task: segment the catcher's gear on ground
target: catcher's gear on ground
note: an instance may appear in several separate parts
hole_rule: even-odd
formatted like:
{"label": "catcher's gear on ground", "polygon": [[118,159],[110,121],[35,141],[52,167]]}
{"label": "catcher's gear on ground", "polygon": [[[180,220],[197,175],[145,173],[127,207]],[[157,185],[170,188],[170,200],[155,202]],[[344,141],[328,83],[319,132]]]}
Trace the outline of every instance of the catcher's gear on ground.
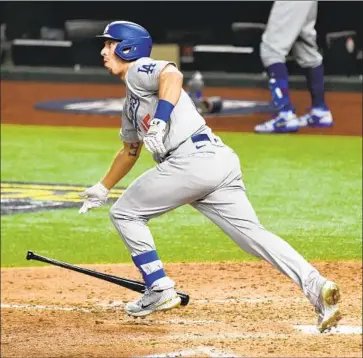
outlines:
{"label": "catcher's gear on ground", "polygon": [[217,113],[221,112],[222,108],[222,101],[221,97],[220,97],[214,96],[216,97],[206,97],[201,99],[200,102],[200,107],[202,111],[203,114],[208,114]]}

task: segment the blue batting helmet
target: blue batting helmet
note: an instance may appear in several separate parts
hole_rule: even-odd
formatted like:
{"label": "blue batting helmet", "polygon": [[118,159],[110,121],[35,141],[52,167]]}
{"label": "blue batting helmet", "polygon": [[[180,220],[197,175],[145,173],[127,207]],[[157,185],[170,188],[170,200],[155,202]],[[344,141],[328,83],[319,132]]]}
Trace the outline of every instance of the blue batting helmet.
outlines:
{"label": "blue batting helmet", "polygon": [[115,47],[115,52],[121,59],[129,61],[138,59],[142,57],[149,57],[152,49],[152,39],[148,31],[144,28],[136,23],[125,21],[114,21],[107,25],[102,35],[97,35],[100,38],[113,40],[121,42]]}

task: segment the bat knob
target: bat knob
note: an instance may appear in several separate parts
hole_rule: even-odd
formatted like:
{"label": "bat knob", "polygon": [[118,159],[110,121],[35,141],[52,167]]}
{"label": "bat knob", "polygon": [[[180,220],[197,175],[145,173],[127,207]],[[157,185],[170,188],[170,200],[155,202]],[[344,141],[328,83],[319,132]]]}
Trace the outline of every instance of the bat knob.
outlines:
{"label": "bat knob", "polygon": [[181,299],[181,305],[184,306],[188,305],[190,297],[188,296],[190,295],[184,295],[186,296],[182,296]]}
{"label": "bat knob", "polygon": [[27,260],[31,260],[34,256],[33,252],[32,251],[28,251],[27,254],[26,258]]}

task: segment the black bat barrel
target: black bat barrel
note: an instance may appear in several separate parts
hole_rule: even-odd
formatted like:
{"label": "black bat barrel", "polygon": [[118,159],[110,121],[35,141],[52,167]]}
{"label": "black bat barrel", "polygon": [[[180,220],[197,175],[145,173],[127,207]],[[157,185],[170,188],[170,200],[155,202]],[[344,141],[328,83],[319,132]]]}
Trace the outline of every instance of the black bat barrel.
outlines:
{"label": "black bat barrel", "polygon": [[[110,282],[137,292],[142,293],[146,290],[145,284],[141,282],[119,277],[114,275],[107,274],[92,270],[74,265],[49,258],[40,255],[28,250],[26,258],[28,260],[35,260],[47,263],[81,273],[104,280]],[[186,306],[189,302],[189,296],[182,292],[177,292],[181,299],[181,305]]]}

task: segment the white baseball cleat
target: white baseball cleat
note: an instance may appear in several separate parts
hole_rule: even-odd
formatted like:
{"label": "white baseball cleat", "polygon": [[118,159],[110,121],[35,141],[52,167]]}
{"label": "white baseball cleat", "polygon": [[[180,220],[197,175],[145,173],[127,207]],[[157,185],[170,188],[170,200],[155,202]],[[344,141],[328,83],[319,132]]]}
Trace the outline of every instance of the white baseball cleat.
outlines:
{"label": "white baseball cleat", "polygon": [[317,311],[318,315],[318,320],[317,329],[322,333],[329,331],[331,328],[336,327],[339,321],[342,317],[338,307],[338,303],[340,300],[340,292],[339,288],[336,283],[327,280],[321,289],[320,296],[321,310]]}
{"label": "white baseball cleat", "polygon": [[178,307],[181,303],[181,299],[176,292],[174,288],[168,288],[170,289],[160,290],[147,289],[140,299],[136,301],[127,303],[125,307],[126,313],[135,317],[140,317],[148,315],[155,311],[163,311]]}
{"label": "white baseball cleat", "polygon": [[328,108],[326,107],[313,107],[308,113],[300,117],[299,116],[300,127],[331,127],[333,124],[333,119],[332,114]]}
{"label": "white baseball cleat", "polygon": [[264,123],[255,126],[254,131],[257,133],[284,133],[297,132],[300,127],[300,123],[298,118],[292,109],[287,111],[280,111],[276,117]]}

